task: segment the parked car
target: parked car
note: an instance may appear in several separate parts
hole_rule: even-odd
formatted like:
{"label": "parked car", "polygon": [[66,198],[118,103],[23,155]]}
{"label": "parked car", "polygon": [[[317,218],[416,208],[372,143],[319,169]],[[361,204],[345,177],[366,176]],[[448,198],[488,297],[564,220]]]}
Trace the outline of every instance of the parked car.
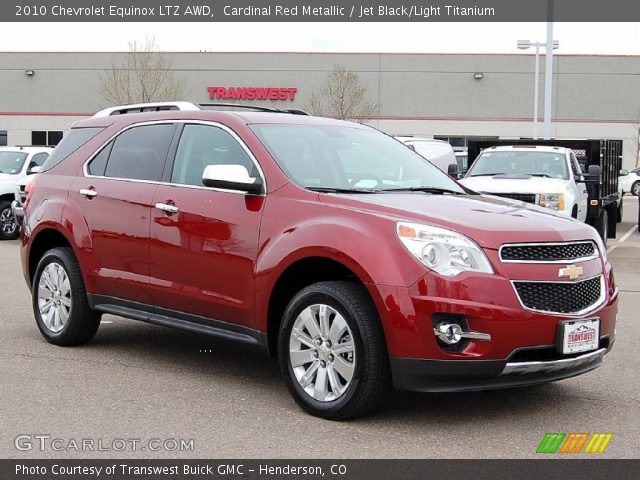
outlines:
{"label": "parked car", "polygon": [[18,184],[28,176],[37,172],[40,167],[48,157],[52,149],[47,147],[36,147],[18,146],[16,147],[0,147],[0,240],[8,240],[18,238],[19,234],[19,227],[12,212],[11,204],[14,199],[15,191]]}
{"label": "parked car", "polygon": [[441,170],[446,173],[450,173],[450,165],[458,165],[457,159],[452,146],[447,142],[430,138],[407,136],[397,136],[396,139],[408,146],[435,165]]}
{"label": "parked car", "polygon": [[638,168],[628,171],[624,171],[625,175],[620,176],[619,180],[623,193],[630,193],[637,196],[640,195],[640,168]]}
{"label": "parked car", "polygon": [[339,420],[367,414],[381,405],[389,388],[424,392],[461,391],[529,385],[572,377],[599,367],[614,343],[618,293],[604,246],[594,229],[559,213],[511,200],[472,194],[411,149],[365,125],[268,109],[235,106],[233,111],[215,111],[193,105],[149,105],[146,113],[132,113],[128,106],[112,108],[75,124],[27,187],[22,234],[21,260],[39,330],[49,343],[66,346],[87,343],[96,333],[104,312],[255,345],[276,356],[286,383],[295,400],[310,414]]}

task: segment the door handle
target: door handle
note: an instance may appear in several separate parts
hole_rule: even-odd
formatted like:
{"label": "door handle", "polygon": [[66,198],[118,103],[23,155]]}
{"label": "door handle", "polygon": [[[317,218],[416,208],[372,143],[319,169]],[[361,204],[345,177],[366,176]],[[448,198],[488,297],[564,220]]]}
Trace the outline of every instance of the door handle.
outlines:
{"label": "door handle", "polygon": [[174,214],[179,212],[179,208],[177,206],[169,204],[161,203],[156,203],[154,207],[170,214]]}
{"label": "door handle", "polygon": [[93,189],[80,189],[79,192],[82,196],[83,195],[88,198],[92,198],[97,196],[97,192]]}

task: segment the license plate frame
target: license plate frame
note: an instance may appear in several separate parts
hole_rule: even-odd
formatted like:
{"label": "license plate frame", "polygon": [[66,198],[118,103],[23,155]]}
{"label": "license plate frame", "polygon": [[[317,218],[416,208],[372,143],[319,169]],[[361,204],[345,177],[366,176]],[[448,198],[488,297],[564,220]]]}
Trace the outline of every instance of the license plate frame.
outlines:
{"label": "license plate frame", "polygon": [[[600,318],[589,318],[587,319],[567,320],[559,323],[558,342],[558,349],[560,353],[566,355],[593,351],[599,348],[601,325]],[[584,334],[590,338],[581,341],[575,338],[575,334]],[[574,334],[573,338],[570,336]]]}

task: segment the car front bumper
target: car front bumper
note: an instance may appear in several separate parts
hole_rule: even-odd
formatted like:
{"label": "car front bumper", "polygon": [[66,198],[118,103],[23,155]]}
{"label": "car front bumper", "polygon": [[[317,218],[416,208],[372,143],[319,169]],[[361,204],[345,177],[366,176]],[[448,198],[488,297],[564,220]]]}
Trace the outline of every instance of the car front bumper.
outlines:
{"label": "car front bumper", "polygon": [[547,361],[532,361],[514,362],[498,360],[438,360],[392,357],[390,361],[394,386],[397,390],[421,392],[447,392],[485,390],[526,386],[555,381],[583,374],[602,365],[603,358],[614,343],[610,342],[607,347],[568,358],[563,358]]}

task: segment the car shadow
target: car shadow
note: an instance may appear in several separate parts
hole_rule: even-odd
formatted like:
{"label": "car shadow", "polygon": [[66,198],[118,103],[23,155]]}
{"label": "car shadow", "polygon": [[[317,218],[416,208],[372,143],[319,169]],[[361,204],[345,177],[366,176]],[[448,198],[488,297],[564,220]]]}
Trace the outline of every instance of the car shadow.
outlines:
{"label": "car shadow", "polygon": [[[271,401],[282,401],[285,407],[304,415],[289,398],[280,376],[277,360],[268,357],[260,348],[238,342],[116,318],[105,317],[111,324],[102,325],[94,340],[85,347],[95,351],[108,349],[108,357],[115,356],[121,364],[140,364],[141,357],[153,367],[168,371],[174,370],[196,376],[207,377],[237,377],[244,382],[260,384],[261,388],[255,392],[265,391],[265,386],[271,385],[273,389],[266,392]],[[353,421],[357,423],[380,422],[419,422],[432,423],[445,422],[450,425],[463,424],[476,421],[480,418],[485,422],[498,418],[521,415],[536,416],[546,409],[552,400],[556,411],[574,408],[571,389],[556,383],[528,387],[472,392],[442,393],[427,393],[391,392],[383,409],[372,416]],[[276,390],[282,395],[273,395]]]}

